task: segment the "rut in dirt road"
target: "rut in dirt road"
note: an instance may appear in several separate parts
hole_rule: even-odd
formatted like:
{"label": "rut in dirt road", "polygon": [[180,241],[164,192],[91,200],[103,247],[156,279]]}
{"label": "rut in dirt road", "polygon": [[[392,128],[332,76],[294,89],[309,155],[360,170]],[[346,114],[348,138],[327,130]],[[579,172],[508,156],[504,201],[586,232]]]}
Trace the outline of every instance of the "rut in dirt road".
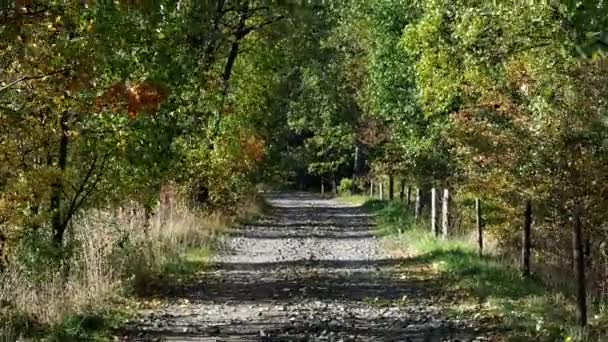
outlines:
{"label": "rut in dirt road", "polygon": [[246,340],[291,341],[295,340],[360,341],[452,341],[489,340],[471,321],[452,319],[434,302],[435,294],[441,290],[439,285],[427,280],[408,279],[398,272],[397,267],[403,260],[391,258],[383,252],[382,242],[372,234],[372,217],[361,207],[340,204],[336,201],[308,193],[271,194],[267,199],[272,208],[269,214],[253,223],[235,229],[227,240],[212,269],[196,283],[181,288],[167,289],[164,294],[167,303],[162,309],[143,313],[141,318],[130,323],[129,327],[131,339],[158,340],[219,341]]}

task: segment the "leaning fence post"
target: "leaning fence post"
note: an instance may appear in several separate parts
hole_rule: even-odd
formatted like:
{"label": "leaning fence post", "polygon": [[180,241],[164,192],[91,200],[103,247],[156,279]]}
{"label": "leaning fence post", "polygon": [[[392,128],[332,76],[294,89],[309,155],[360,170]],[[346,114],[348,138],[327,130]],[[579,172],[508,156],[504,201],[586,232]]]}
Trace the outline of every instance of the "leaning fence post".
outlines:
{"label": "leaning fence post", "polygon": [[449,191],[448,189],[444,189],[443,193],[442,206],[442,232],[443,238],[448,238],[449,234],[449,202],[450,198],[449,195]]}
{"label": "leaning fence post", "polygon": [[476,216],[476,223],[478,235],[478,247],[479,257],[483,257],[483,226],[481,210],[481,202],[479,198],[476,198],[475,202]]}
{"label": "leaning fence post", "polygon": [[574,210],[573,223],[573,252],[575,261],[577,292],[577,298],[578,318],[580,326],[585,326],[587,322],[586,289],[585,284],[585,265],[583,249],[583,243],[581,221],[581,209],[580,204],[577,204]]}
{"label": "leaning fence post", "polygon": [[439,236],[439,231],[437,223],[437,193],[436,188],[433,187],[431,190],[431,230],[434,235],[435,236]]}
{"label": "leaning fence post", "polygon": [[522,249],[521,268],[521,272],[524,277],[528,277],[530,274],[530,272],[531,243],[530,238],[532,209],[531,208],[531,201],[527,198],[525,205],[524,218],[524,222],[522,236]]}

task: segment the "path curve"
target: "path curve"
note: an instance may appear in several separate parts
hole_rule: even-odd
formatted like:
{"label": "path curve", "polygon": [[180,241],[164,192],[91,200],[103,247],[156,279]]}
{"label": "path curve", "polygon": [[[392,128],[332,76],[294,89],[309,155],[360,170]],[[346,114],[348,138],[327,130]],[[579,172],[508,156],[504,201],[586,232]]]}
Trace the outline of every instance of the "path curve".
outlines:
{"label": "path curve", "polygon": [[306,193],[269,194],[270,213],[256,221],[233,230],[215,261],[213,269],[194,284],[169,291],[165,295],[167,304],[160,309],[143,312],[141,317],[129,323],[131,340],[210,341],[487,341],[474,323],[460,319],[451,319],[434,300],[440,287],[432,281],[404,276],[397,269],[403,260],[392,258],[384,252],[382,242],[372,234],[372,217],[365,209]]}

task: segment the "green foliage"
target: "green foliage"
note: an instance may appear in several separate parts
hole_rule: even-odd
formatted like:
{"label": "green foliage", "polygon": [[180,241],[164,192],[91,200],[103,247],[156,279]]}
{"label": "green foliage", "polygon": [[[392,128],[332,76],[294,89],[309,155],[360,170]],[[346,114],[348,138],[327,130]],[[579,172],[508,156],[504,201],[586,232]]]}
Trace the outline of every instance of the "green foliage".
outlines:
{"label": "green foliage", "polygon": [[[277,41],[284,41],[294,27],[280,22],[288,16],[302,16],[298,6],[257,7],[254,3],[238,3],[242,12],[233,11],[231,1],[200,7],[197,2],[160,1],[148,4],[125,4],[118,2],[11,2],[1,9],[0,38],[2,69],[0,99],[0,226],[11,244],[25,236],[26,227],[38,233],[50,227],[55,246],[62,246],[64,233],[74,216],[86,209],[125,205],[132,200],[147,208],[155,206],[162,188],[172,183],[187,189],[196,205],[220,207],[233,205],[252,188],[267,149],[266,142],[274,140],[276,124],[268,114],[274,103],[274,93],[287,69],[276,71],[274,61],[286,60],[279,48],[268,50]],[[229,58],[235,38],[242,45],[235,61]],[[267,29],[274,23],[289,32],[281,36]],[[247,21],[248,26],[239,29],[240,20]]]}
{"label": "green foliage", "polygon": [[398,234],[411,229],[417,224],[409,213],[408,209],[401,203],[394,201],[370,200],[364,203],[363,206],[376,214],[377,226],[380,234]]}
{"label": "green foliage", "polygon": [[50,339],[52,341],[102,341],[110,336],[101,336],[96,333],[102,330],[107,329],[105,320],[102,316],[91,314],[85,315],[75,315],[67,317],[61,326],[57,327],[55,332]]}
{"label": "green foliage", "polygon": [[[429,1],[418,3],[419,18],[405,28],[402,41],[404,47],[413,58],[417,72],[415,79],[421,94],[420,103],[425,115],[437,122],[448,120],[448,124],[441,126],[440,134],[449,150],[453,168],[448,180],[462,191],[484,199],[495,207],[493,220],[488,226],[506,249],[510,249],[521,219],[521,208],[524,198],[532,198],[535,206],[537,236],[540,241],[553,240],[537,247],[539,260],[555,262],[555,256],[565,265],[570,257],[570,229],[567,219],[576,203],[580,203],[589,222],[605,222],[604,213],[593,209],[606,206],[603,190],[593,189],[601,182],[594,170],[605,169],[606,159],[598,152],[606,150],[604,95],[606,89],[596,82],[602,78],[605,61],[585,59],[572,51],[586,42],[580,33],[589,30],[605,30],[601,26],[604,19],[592,19],[606,11],[605,5],[596,3],[557,6],[547,3],[524,4],[516,2],[483,2]],[[587,229],[592,239],[605,239],[605,232],[597,231],[591,223]],[[581,15],[588,15],[589,22],[579,21]],[[585,14],[592,7],[595,14]]]}
{"label": "green foliage", "polygon": [[353,188],[353,182],[351,178],[344,178],[342,179],[341,179],[339,184],[338,187],[338,193],[340,194],[344,194],[351,193]]}

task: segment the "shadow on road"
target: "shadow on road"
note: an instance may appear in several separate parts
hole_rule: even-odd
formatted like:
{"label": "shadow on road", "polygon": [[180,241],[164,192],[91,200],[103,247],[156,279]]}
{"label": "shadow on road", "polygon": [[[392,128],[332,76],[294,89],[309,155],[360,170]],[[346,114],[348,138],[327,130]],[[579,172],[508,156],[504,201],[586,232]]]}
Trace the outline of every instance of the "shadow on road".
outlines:
{"label": "shadow on road", "polygon": [[[481,329],[448,318],[448,313],[442,312],[437,303],[445,290],[441,281],[415,272],[402,273],[399,266],[407,265],[415,271],[417,264],[428,264],[428,259],[397,259],[375,256],[369,258],[272,260],[267,262],[219,261],[197,281],[191,284],[156,288],[150,296],[169,302],[179,303],[186,300],[191,309],[168,311],[144,324],[133,326],[125,332],[126,336],[138,336],[142,340],[153,340],[161,337],[167,340],[270,341],[446,341],[469,340],[482,334]],[[332,207],[311,194],[279,194],[271,196],[272,212],[254,223],[244,225],[230,232],[230,236],[271,243],[281,239],[306,239],[346,241],[373,240],[371,217],[362,207]],[[225,320],[217,320],[218,313],[232,317]],[[259,312],[246,312],[260,308]],[[237,251],[225,251],[229,254]]]}

